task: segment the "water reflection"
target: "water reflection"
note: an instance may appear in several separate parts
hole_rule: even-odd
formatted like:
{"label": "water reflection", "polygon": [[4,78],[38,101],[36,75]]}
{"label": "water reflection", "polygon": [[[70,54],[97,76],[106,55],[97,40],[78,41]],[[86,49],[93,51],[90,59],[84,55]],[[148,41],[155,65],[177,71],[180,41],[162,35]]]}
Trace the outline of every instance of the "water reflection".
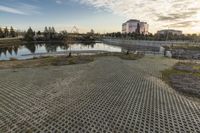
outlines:
{"label": "water reflection", "polygon": [[25,44],[25,46],[31,53],[35,53],[36,49],[36,45],[29,43],[27,44]]}
{"label": "water reflection", "polygon": [[13,55],[13,54],[17,55],[18,53],[19,46],[8,46],[10,47],[6,47],[0,48],[0,55],[4,54],[6,56],[8,54]]}
{"label": "water reflection", "polygon": [[0,60],[8,60],[12,57],[19,59],[24,59],[28,58],[23,55],[27,55],[43,53],[51,53],[60,52],[69,51],[69,47],[71,47],[71,50],[74,51],[95,50],[106,51],[117,52],[121,52],[121,49],[122,48],[109,45],[102,43],[81,43],[75,44],[57,43],[25,43],[25,44],[9,46],[4,47],[0,47]]}

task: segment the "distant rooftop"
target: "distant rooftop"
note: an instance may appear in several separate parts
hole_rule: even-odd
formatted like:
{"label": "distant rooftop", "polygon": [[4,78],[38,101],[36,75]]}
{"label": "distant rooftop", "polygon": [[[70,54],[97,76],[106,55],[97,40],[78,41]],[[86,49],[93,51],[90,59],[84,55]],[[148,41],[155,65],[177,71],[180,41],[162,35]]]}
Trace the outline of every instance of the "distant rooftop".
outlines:
{"label": "distant rooftop", "polygon": [[160,32],[163,31],[172,31],[181,32],[183,31],[172,29],[162,29],[164,30],[160,30]]}
{"label": "distant rooftop", "polygon": [[140,21],[135,19],[131,19],[126,22],[140,22]]}

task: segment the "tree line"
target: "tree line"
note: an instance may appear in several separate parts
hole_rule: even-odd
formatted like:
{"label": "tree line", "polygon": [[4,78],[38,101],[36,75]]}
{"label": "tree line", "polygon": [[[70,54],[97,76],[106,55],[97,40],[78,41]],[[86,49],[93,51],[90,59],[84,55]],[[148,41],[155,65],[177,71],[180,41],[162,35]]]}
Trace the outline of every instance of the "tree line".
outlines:
{"label": "tree line", "polygon": [[14,30],[12,26],[11,26],[9,30],[6,26],[6,28],[1,28],[0,26],[0,38],[14,37],[18,36],[17,35],[17,32]]}
{"label": "tree line", "polygon": [[151,33],[147,35],[143,34],[138,33],[140,32],[126,33],[122,34],[121,32],[115,32],[111,33],[107,33],[103,35],[104,37],[121,38],[121,39],[123,38],[135,40],[144,40],[161,41],[167,41],[165,40],[172,41],[189,41],[200,42],[200,35],[194,34],[186,34],[178,35],[170,33],[166,34],[151,34]]}
{"label": "tree line", "polygon": [[24,40],[29,41],[46,41],[59,40],[63,40],[64,36],[66,36],[67,32],[68,31],[61,31],[60,33],[56,32],[54,27],[46,27],[45,26],[44,31],[33,31],[33,30],[30,26],[29,28],[26,32],[24,36]]}
{"label": "tree line", "polygon": [[85,34],[73,33],[69,33],[65,30],[64,30],[60,32],[56,32],[55,28],[53,27],[46,27],[45,26],[44,31],[33,31],[33,30],[30,26],[29,28],[26,32],[24,36],[24,40],[27,41],[61,41],[63,40],[68,41],[66,40],[71,41],[78,41],[87,42],[85,41],[92,42],[90,41],[94,42],[96,38],[95,34],[93,29],[89,32]]}

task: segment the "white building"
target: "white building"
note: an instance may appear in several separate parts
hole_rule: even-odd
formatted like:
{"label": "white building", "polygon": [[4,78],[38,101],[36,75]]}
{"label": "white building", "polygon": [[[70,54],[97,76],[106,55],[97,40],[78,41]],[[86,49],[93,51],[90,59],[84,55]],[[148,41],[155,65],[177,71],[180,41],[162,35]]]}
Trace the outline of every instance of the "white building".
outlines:
{"label": "white building", "polygon": [[[139,32],[141,34],[148,34],[148,30],[149,26],[146,22],[141,22],[138,20],[133,19],[129,20],[126,22],[122,24],[122,33],[128,33]],[[138,29],[139,27],[139,31]]]}
{"label": "white building", "polygon": [[161,30],[156,33],[159,34],[164,34],[162,35],[167,34],[180,35],[184,34],[182,32],[182,31],[170,29],[165,29],[167,30]]}
{"label": "white building", "polygon": [[149,30],[149,24],[148,26],[147,22],[140,22],[140,34],[148,35],[147,34],[149,33],[148,28]]}

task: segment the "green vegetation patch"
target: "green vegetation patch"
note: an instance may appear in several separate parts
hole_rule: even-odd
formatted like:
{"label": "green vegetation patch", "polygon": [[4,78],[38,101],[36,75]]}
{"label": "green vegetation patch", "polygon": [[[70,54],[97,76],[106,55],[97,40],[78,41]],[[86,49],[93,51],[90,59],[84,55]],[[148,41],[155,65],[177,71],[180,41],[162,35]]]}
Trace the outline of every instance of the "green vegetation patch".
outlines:
{"label": "green vegetation patch", "polygon": [[176,64],[175,64],[172,68],[162,71],[162,79],[173,88],[179,92],[180,92],[187,95],[185,96],[200,98],[200,64],[192,63],[186,63],[180,62]]}
{"label": "green vegetation patch", "polygon": [[162,78],[169,83],[171,83],[167,81],[170,81],[170,76],[176,75],[180,75],[189,74],[195,76],[200,77],[200,64],[192,63],[179,62],[175,64],[172,68],[164,70],[163,72],[162,70]]}
{"label": "green vegetation patch", "polygon": [[176,45],[170,46],[163,46],[168,50],[169,49],[174,50],[181,49],[186,50],[190,50],[199,51],[200,50],[200,46],[196,45],[184,44],[180,45]]}
{"label": "green vegetation patch", "polygon": [[141,58],[145,55],[134,54],[116,53],[105,53],[101,54],[93,55],[89,55],[71,56],[72,57],[64,56],[60,56],[52,57],[54,56],[42,57],[33,57],[32,59],[24,60],[18,60],[15,58],[10,58],[10,61],[0,61],[0,69],[20,68],[30,68],[44,66],[59,66],[66,65],[81,64],[88,63],[94,61],[95,58],[109,56],[114,56],[118,57],[122,59],[129,60],[136,60]]}
{"label": "green vegetation patch", "polygon": [[40,58],[34,57],[33,59],[23,60],[15,60],[13,59],[9,61],[0,61],[0,69],[4,69],[17,68],[29,68],[45,66],[52,66],[50,65],[57,66],[67,65],[78,64],[82,64],[91,62],[95,59],[93,57],[87,56],[73,56],[75,57],[60,56],[54,57],[50,56],[48,57],[38,57]]}
{"label": "green vegetation patch", "polygon": [[122,53],[117,53],[114,52],[110,53],[105,53],[96,55],[97,57],[102,56],[115,56],[125,60],[135,60],[143,58],[145,56],[142,54],[138,54],[128,53],[130,54]]}

